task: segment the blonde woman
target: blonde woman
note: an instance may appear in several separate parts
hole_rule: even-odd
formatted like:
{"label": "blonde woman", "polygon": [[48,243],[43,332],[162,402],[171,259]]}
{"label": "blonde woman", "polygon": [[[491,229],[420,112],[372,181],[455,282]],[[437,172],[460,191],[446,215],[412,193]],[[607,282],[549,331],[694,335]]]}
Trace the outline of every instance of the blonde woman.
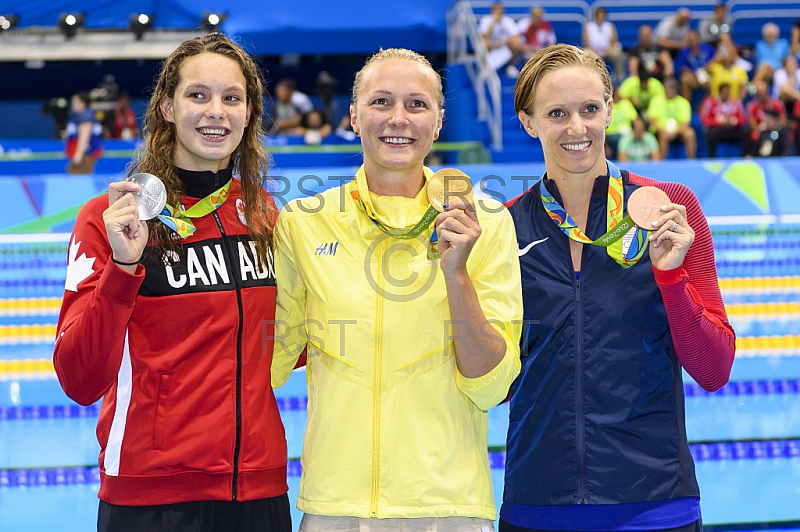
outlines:
{"label": "blonde woman", "polygon": [[425,58],[408,50],[388,49],[375,54],[355,77],[351,110],[352,130],[361,137],[365,162],[351,182],[314,198],[297,200],[284,207],[277,226],[276,274],[279,288],[276,318],[276,349],[272,375],[273,387],[285,383],[300,353],[307,347],[308,416],[298,508],[305,513],[300,530],[490,530],[496,515],[487,451],[487,410],[503,400],[519,369],[518,345],[522,315],[517,247],[509,214],[500,203],[452,197],[437,216],[425,192],[433,172],[422,164],[441,128],[444,112],[441,80]]}

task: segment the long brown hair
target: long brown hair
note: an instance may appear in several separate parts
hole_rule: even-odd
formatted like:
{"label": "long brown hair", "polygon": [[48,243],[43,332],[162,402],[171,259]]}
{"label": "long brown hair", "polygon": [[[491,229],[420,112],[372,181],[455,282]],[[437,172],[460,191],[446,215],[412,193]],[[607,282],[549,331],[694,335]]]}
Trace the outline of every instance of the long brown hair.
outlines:
{"label": "long brown hair", "polygon": [[[177,140],[175,126],[164,118],[161,109],[161,102],[167,98],[174,98],[176,89],[180,82],[180,67],[186,59],[204,53],[216,53],[233,60],[239,65],[246,80],[246,102],[251,108],[250,119],[239,145],[231,156],[234,175],[240,176],[248,233],[255,244],[259,260],[266,263],[273,238],[272,223],[277,214],[277,207],[263,197],[263,188],[268,180],[267,175],[271,159],[260,138],[263,133],[263,97],[264,91],[261,72],[253,59],[238,45],[219,32],[184,41],[165,61],[150,99],[144,122],[144,149],[139,152],[129,168],[129,175],[141,172],[153,173],[163,181],[167,190],[167,202],[171,205],[179,205],[183,191],[181,183],[174,169],[173,154]],[[160,259],[173,256],[181,246],[180,239],[176,239],[172,230],[155,219],[148,221],[151,246],[148,252]]]}

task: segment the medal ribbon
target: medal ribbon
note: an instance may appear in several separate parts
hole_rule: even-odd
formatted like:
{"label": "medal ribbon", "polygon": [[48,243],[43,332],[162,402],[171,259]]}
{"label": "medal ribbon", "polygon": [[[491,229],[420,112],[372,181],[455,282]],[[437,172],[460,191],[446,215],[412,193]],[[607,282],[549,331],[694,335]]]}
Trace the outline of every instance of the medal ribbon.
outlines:
{"label": "medal ribbon", "polygon": [[[374,211],[370,201],[362,199],[358,184],[358,176],[347,185],[347,193],[353,200],[358,209],[364,214],[383,232],[392,237],[400,239],[410,239],[415,238],[425,231],[428,231],[427,257],[429,261],[439,259],[438,244],[438,238],[433,224],[439,212],[430,205],[422,217],[415,225],[404,228],[394,228],[384,223]],[[359,171],[359,175],[363,173],[363,168]]]}
{"label": "medal ribbon", "polygon": [[[624,194],[620,168],[608,161],[609,177],[607,208],[607,232],[597,240],[593,240],[587,237],[562,206],[542,183],[541,188],[541,201],[552,221],[571,239],[581,243],[606,247],[608,255],[624,268],[629,268],[640,260],[647,246],[647,241],[648,232],[636,227],[629,215],[623,216]],[[635,232],[627,252],[623,252],[622,237],[635,227]]]}
{"label": "medal ribbon", "polygon": [[187,238],[193,234],[196,230],[196,226],[192,223],[191,218],[199,218],[208,214],[216,210],[227,200],[232,182],[232,178],[223,186],[198,202],[188,209],[176,208],[167,204],[162,212],[158,215],[158,219],[173,230],[183,239]]}

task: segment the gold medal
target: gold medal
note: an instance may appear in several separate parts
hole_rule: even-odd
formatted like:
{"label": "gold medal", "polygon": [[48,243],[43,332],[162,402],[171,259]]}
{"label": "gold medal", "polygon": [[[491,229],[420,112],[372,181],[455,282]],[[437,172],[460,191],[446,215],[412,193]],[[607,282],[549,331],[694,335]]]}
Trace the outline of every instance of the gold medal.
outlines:
{"label": "gold medal", "polygon": [[472,200],[472,183],[470,177],[459,170],[452,168],[445,168],[434,173],[427,181],[427,195],[430,203],[438,212],[444,212],[444,204],[449,203],[453,198],[458,197]]}

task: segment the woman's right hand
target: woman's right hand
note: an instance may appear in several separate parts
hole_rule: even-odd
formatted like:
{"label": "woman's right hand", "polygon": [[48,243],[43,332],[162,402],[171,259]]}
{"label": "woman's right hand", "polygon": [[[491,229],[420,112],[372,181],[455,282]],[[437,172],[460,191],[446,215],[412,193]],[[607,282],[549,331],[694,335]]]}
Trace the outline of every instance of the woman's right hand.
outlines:
{"label": "woman's right hand", "polygon": [[[139,220],[138,206],[134,195],[129,193],[139,191],[140,185],[131,182],[123,181],[109,185],[109,207],[103,212],[103,218],[107,234],[112,251],[112,258],[119,262],[134,263],[139,261],[143,253],[148,237],[148,228],[146,222]],[[135,272],[135,266],[129,267]]]}

